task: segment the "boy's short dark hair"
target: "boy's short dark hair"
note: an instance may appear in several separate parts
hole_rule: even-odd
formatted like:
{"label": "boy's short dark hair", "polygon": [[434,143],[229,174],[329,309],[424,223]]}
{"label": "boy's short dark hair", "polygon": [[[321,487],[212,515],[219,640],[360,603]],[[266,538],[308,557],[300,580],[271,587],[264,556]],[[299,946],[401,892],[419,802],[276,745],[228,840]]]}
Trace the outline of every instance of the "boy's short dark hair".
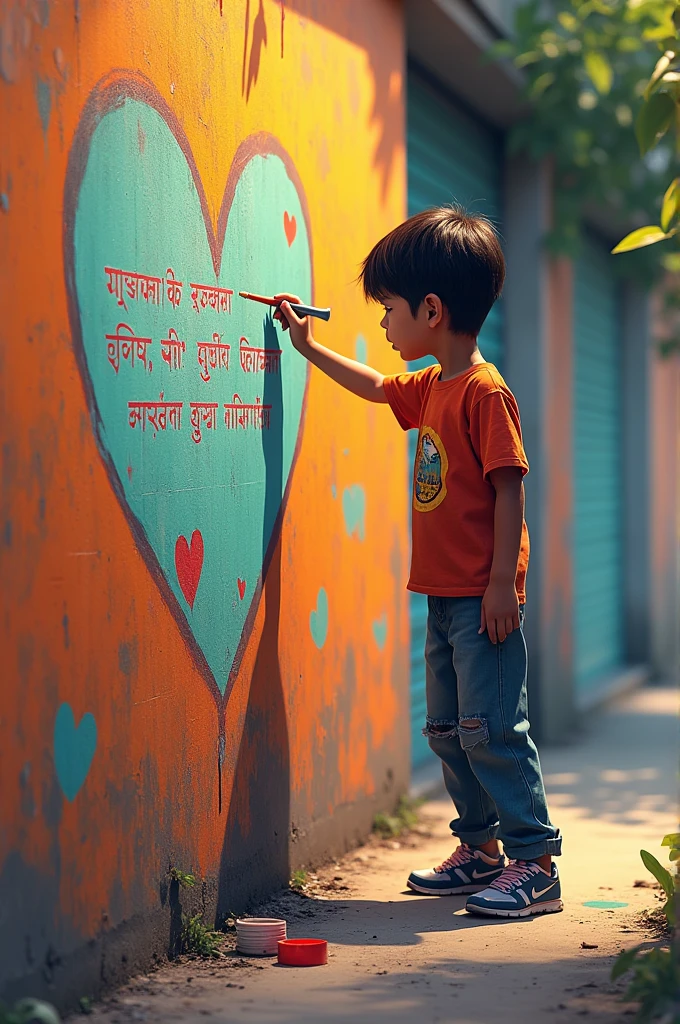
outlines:
{"label": "boy's short dark hair", "polygon": [[397,295],[407,300],[414,318],[426,294],[437,294],[448,311],[450,329],[461,334],[477,336],[492,306],[501,293],[505,275],[505,262],[499,239],[491,222],[482,215],[468,213],[457,205],[430,208],[411,217],[379,241],[363,262],[360,278],[366,297],[380,302],[388,295]]}

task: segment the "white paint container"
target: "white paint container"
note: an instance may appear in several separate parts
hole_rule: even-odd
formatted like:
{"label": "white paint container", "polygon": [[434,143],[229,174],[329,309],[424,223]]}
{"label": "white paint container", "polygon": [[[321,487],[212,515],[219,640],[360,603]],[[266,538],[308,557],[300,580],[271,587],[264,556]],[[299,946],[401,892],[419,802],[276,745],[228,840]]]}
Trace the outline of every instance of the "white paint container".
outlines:
{"label": "white paint container", "polygon": [[237,951],[248,956],[276,956],[278,952],[278,942],[286,938],[286,921],[281,919],[257,918],[250,918],[236,920]]}

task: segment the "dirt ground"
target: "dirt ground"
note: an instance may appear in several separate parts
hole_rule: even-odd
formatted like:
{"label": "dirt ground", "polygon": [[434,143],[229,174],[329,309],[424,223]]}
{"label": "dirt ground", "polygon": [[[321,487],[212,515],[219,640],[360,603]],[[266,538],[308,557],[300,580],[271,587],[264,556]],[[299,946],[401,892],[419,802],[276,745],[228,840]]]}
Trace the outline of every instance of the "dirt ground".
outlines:
{"label": "dirt ground", "polygon": [[[90,1019],[100,1024],[220,1022],[370,1024],[435,1024],[439,1022],[524,1024],[529,1021],[569,1024],[588,1018],[595,1024],[612,1024],[631,1019],[635,1008],[621,1001],[622,984],[609,982],[610,968],[620,949],[655,940],[645,914],[661,906],[638,855],[642,847],[665,859],[658,845],[663,834],[676,829],[678,749],[677,692],[661,687],[641,690],[591,718],[584,732],[568,747],[548,749],[541,755],[553,819],[562,829],[565,845],[560,867],[565,908],[562,913],[508,921],[472,917],[464,911],[465,897],[425,897],[408,892],[404,884],[410,869],[439,863],[454,848],[447,825],[453,814],[443,792],[423,806],[417,830],[399,840],[377,840],[310,875],[305,893],[284,892],[257,911],[259,916],[285,916],[290,937],[323,937],[329,941],[329,965],[315,968],[284,968],[271,959],[244,959],[233,950],[233,938],[226,938],[223,957],[213,961],[182,959],[134,980],[93,1009]],[[623,903],[623,907],[587,907],[592,901]]]}

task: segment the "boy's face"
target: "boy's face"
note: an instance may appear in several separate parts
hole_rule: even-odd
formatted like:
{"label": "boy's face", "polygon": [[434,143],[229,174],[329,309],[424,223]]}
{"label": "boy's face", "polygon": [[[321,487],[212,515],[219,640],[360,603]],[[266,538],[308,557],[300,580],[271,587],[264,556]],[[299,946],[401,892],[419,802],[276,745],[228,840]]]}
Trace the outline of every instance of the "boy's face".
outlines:
{"label": "boy's face", "polygon": [[405,361],[412,361],[430,354],[433,339],[431,327],[433,316],[426,298],[421,304],[414,319],[407,299],[398,296],[388,295],[382,300],[385,312],[380,325],[386,332],[387,340]]}

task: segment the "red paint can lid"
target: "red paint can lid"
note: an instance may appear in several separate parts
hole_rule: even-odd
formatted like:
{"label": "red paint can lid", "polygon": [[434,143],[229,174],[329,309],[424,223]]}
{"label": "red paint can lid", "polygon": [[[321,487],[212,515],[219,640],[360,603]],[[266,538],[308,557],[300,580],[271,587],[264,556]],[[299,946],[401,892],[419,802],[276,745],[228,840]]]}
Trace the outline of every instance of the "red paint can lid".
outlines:
{"label": "red paint can lid", "polygon": [[322,939],[306,939],[287,939],[278,941],[278,963],[289,966],[317,966],[327,964],[328,950],[327,941]]}

